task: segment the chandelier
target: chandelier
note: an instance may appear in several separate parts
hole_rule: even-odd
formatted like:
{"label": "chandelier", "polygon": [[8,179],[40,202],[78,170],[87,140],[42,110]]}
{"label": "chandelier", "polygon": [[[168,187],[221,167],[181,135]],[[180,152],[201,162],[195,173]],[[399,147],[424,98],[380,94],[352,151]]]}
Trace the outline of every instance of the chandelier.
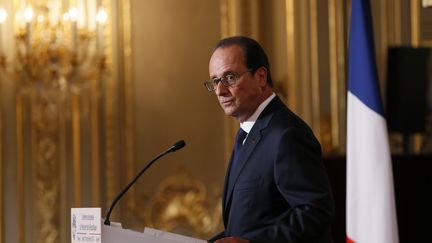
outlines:
{"label": "chandelier", "polygon": [[[16,4],[15,11],[8,11],[0,7],[0,28],[3,28],[6,23],[13,27],[14,44],[14,52],[9,61],[4,52],[7,46],[0,42],[0,64],[3,71],[11,68],[14,80],[21,82],[19,87],[32,87],[29,89],[43,89],[64,91],[72,89],[80,84],[84,84],[96,79],[100,79],[105,68],[104,39],[104,30],[107,19],[107,14],[103,7],[98,5],[97,0],[78,0],[72,1],[47,0],[37,1],[34,5],[26,4]],[[0,29],[0,35],[5,33]],[[8,22],[13,20],[13,24]]]}

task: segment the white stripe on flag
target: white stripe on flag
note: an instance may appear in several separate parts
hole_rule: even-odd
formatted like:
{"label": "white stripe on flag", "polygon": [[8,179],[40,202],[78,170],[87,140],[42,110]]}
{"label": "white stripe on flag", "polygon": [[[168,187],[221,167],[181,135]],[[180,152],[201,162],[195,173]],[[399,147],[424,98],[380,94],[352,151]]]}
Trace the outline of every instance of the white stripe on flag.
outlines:
{"label": "white stripe on flag", "polygon": [[347,138],[347,234],[354,242],[361,243],[398,243],[396,212],[394,200],[393,178],[386,122],[383,117],[368,107],[349,91],[348,94]]}

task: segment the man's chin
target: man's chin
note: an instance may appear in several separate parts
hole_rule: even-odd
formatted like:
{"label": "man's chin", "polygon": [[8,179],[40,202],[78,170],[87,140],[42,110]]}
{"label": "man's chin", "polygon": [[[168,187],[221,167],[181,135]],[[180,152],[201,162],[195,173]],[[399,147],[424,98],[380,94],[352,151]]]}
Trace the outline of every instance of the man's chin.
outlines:
{"label": "man's chin", "polygon": [[221,104],[221,106],[225,114],[225,115],[230,116],[235,118],[237,117],[239,112],[238,107],[232,104]]}
{"label": "man's chin", "polygon": [[238,112],[237,112],[234,110],[224,110],[225,114],[226,115],[232,117],[236,119],[238,118]]}
{"label": "man's chin", "polygon": [[228,109],[224,109],[224,111],[225,115],[235,117],[236,112],[234,111],[236,110]]}

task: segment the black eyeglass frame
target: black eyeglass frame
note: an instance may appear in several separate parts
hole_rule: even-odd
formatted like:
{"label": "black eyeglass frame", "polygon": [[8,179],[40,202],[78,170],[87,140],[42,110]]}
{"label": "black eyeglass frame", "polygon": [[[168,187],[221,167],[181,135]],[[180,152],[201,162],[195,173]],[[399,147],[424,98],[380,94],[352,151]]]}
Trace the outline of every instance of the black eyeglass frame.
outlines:
{"label": "black eyeglass frame", "polygon": [[209,92],[211,92],[215,91],[219,83],[221,83],[226,87],[232,86],[236,84],[237,80],[245,74],[249,72],[252,73],[256,70],[253,69],[247,69],[247,70],[241,73],[235,73],[233,72],[225,74],[222,77],[218,78],[211,79],[204,82],[204,85]]}

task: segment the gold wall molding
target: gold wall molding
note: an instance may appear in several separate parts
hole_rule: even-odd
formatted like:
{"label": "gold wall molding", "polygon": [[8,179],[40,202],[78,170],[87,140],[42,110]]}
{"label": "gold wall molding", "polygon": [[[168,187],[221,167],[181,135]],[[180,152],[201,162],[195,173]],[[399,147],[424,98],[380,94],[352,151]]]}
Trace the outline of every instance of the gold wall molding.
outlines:
{"label": "gold wall molding", "polygon": [[221,34],[222,38],[234,35],[245,35],[250,36],[256,39],[260,39],[260,12],[260,4],[262,4],[262,0],[220,0],[221,29]]}
{"label": "gold wall molding", "polygon": [[[123,90],[122,95],[123,99],[122,103],[124,107],[122,114],[122,118],[121,122],[124,129],[122,140],[122,150],[125,151],[124,159],[126,166],[126,172],[124,184],[125,184],[132,180],[135,176],[136,172],[135,170],[136,166],[134,152],[134,116],[133,81],[132,74],[133,70],[132,59],[132,29],[131,4],[130,0],[121,0],[118,7],[120,19],[118,27],[118,30],[122,37],[119,41],[120,50],[119,51],[121,57],[119,65],[121,67],[119,71],[120,80],[122,80]],[[133,213],[136,208],[136,199],[137,191],[134,187],[129,193],[129,195],[126,199],[126,213],[124,218],[128,221],[132,221],[134,215]]]}
{"label": "gold wall molding", "polygon": [[251,36],[255,38],[256,39],[262,39],[260,24],[262,21],[260,13],[261,5],[266,3],[261,0],[249,0],[250,4],[249,9],[249,14],[251,30],[250,29]]}
{"label": "gold wall molding", "polygon": [[[318,7],[322,2],[312,0],[306,1],[285,1],[287,12],[287,31],[288,67],[290,72],[294,72],[293,78],[289,78],[288,97],[288,105],[295,105],[291,108],[310,125],[317,137],[321,140],[322,105],[322,103],[326,96],[320,97],[323,95],[321,91],[322,81],[325,75],[321,74],[320,64],[325,57],[322,45],[322,40],[323,36],[319,35],[318,25],[322,22],[323,14],[323,9]],[[289,66],[294,64],[294,68]]]}
{"label": "gold wall molding", "polygon": [[24,156],[23,133],[23,106],[21,98],[17,98],[16,103],[16,123],[17,121],[16,136],[17,145],[16,149],[17,167],[16,169],[17,177],[16,183],[17,187],[17,194],[18,216],[17,220],[18,224],[18,243],[24,243],[25,230],[25,224],[24,201],[24,161],[23,154]]}
{"label": "gold wall molding", "polygon": [[[116,164],[118,157],[117,158],[116,142],[119,139],[116,135],[116,125],[117,127],[116,115],[118,111],[115,108],[118,101],[115,91],[117,87],[115,81],[112,77],[108,77],[105,81],[103,100],[105,125],[104,155],[105,159],[105,168],[106,187],[105,208],[109,208],[110,204],[119,188],[118,183],[118,178],[117,174],[118,168]],[[112,65],[112,59],[107,61],[107,65]]]}
{"label": "gold wall molding", "polygon": [[[3,111],[2,103],[3,103],[1,99],[0,100],[0,243],[3,243],[3,214],[4,216],[3,209],[3,192],[3,183],[4,179],[3,170],[3,132],[2,134],[3,128],[3,122],[2,109]],[[3,90],[2,87],[2,76],[0,76],[0,95]]]}
{"label": "gold wall molding", "polygon": [[411,45],[415,47],[418,47],[420,44],[420,8],[421,4],[420,0],[411,0],[411,6],[410,4],[411,10]]}
{"label": "gold wall molding", "polygon": [[345,9],[345,0],[329,0],[328,14],[329,18],[329,55],[330,87],[331,121],[331,153],[336,153],[345,151],[345,146],[344,148],[346,134],[345,129],[346,120],[345,111],[346,88],[345,67],[345,51],[347,38],[345,27],[344,11]]}
{"label": "gold wall molding", "polygon": [[298,56],[296,56],[296,62],[299,64],[297,80],[296,79],[298,90],[288,91],[291,92],[296,92],[298,101],[299,109],[297,114],[311,126],[312,130],[316,131],[315,130],[312,117],[313,111],[311,104],[312,97],[311,96],[312,87],[311,86],[311,71],[310,67],[311,63],[310,42],[311,35],[310,28],[310,19],[309,6],[310,0],[304,1],[297,1],[295,5],[296,11],[295,17],[298,21],[297,22],[297,31],[295,34],[297,40],[297,44]]}
{"label": "gold wall molding", "polygon": [[311,104],[310,106],[312,110],[312,126],[315,132],[321,141],[323,140],[323,136],[321,133],[321,122],[320,95],[320,85],[319,58],[320,60],[319,51],[319,40],[318,32],[319,34],[318,25],[318,0],[310,0],[309,5],[309,13],[310,19],[309,23],[310,35],[310,68],[311,78],[310,76],[311,84]]}
{"label": "gold wall molding", "polygon": [[[105,208],[109,208],[109,206],[116,195],[117,191],[120,189],[118,181],[118,176],[117,172],[119,172],[116,157],[117,156],[116,149],[116,142],[117,137],[114,129],[116,125],[115,117],[115,113],[112,107],[115,103],[114,101],[110,101],[108,97],[106,97],[105,102],[105,117],[106,121],[105,134],[106,135],[104,147],[105,155],[105,164],[106,172],[105,170],[106,184],[106,192]],[[108,87],[107,88],[107,95],[113,95],[113,87]],[[107,84],[109,86],[111,85],[108,82]]]}
{"label": "gold wall molding", "polygon": [[73,180],[74,202],[74,207],[81,207],[81,203],[82,199],[81,200],[82,190],[82,175],[81,170],[82,172],[81,159],[81,143],[80,112],[80,98],[75,94],[71,94],[72,120],[72,152],[73,174]]}
{"label": "gold wall molding", "polygon": [[298,88],[297,81],[297,64],[296,59],[297,55],[297,47],[296,34],[295,34],[297,30],[296,25],[297,23],[295,15],[296,10],[295,7],[295,0],[285,0],[286,10],[286,20],[287,50],[287,57],[288,61],[287,72],[288,76],[287,77],[287,86],[288,86],[287,90],[288,94],[287,95],[288,99],[287,102],[289,107],[295,112],[299,112],[299,108],[297,96],[296,96]]}
{"label": "gold wall molding", "polygon": [[392,34],[393,32],[392,37],[393,37],[392,41],[394,45],[402,45],[402,18],[401,1],[403,0],[395,0],[389,2],[393,4],[393,11],[391,15],[389,23],[393,23]]}
{"label": "gold wall molding", "polygon": [[236,22],[237,17],[236,8],[236,1],[234,0],[220,0],[220,4],[221,26],[221,37],[223,38],[234,35],[238,32]]}
{"label": "gold wall molding", "polygon": [[98,110],[101,105],[100,99],[101,93],[101,80],[98,79],[91,83],[91,88],[90,106],[88,109],[90,110],[91,144],[91,162],[92,180],[91,184],[92,190],[92,201],[94,205],[101,205],[101,195],[100,191],[102,187],[101,178],[101,167],[100,142],[100,135],[101,137],[100,129],[101,125],[100,116]]}
{"label": "gold wall molding", "polygon": [[333,146],[335,147],[339,146],[340,141],[338,132],[339,124],[338,110],[339,106],[339,102],[338,95],[339,95],[338,88],[339,79],[338,72],[338,26],[337,26],[339,15],[338,16],[337,5],[336,0],[328,0],[328,12],[329,20],[328,18],[329,34],[329,62],[330,76],[330,80],[331,90],[330,88],[331,96],[330,94],[331,100],[330,99],[331,107],[331,128],[332,126],[331,134],[331,138]]}
{"label": "gold wall molding", "polygon": [[387,50],[388,46],[392,44],[391,41],[391,35],[392,29],[388,20],[394,11],[391,7],[390,1],[386,0],[384,1],[380,1],[375,7],[377,8],[375,22],[375,31],[374,35],[375,39],[376,51],[378,57],[376,60],[377,65],[377,69],[381,86],[380,87],[382,98],[384,98],[385,90],[385,81],[387,66]]}
{"label": "gold wall molding", "polygon": [[69,179],[73,178],[68,175],[69,168],[69,164],[67,152],[67,143],[69,138],[67,134],[68,128],[68,115],[61,115],[58,122],[59,130],[59,176],[60,198],[59,202],[60,212],[59,216],[61,220],[58,225],[59,229],[60,239],[69,239],[70,235],[69,229],[70,227],[70,219],[69,221],[70,213],[70,209],[69,196],[67,192],[70,190],[69,183]]}
{"label": "gold wall molding", "polygon": [[[427,7],[419,7],[420,9],[420,31],[421,45],[424,46],[428,47],[432,47],[432,6],[430,5]],[[432,3],[431,1],[429,4]]]}

